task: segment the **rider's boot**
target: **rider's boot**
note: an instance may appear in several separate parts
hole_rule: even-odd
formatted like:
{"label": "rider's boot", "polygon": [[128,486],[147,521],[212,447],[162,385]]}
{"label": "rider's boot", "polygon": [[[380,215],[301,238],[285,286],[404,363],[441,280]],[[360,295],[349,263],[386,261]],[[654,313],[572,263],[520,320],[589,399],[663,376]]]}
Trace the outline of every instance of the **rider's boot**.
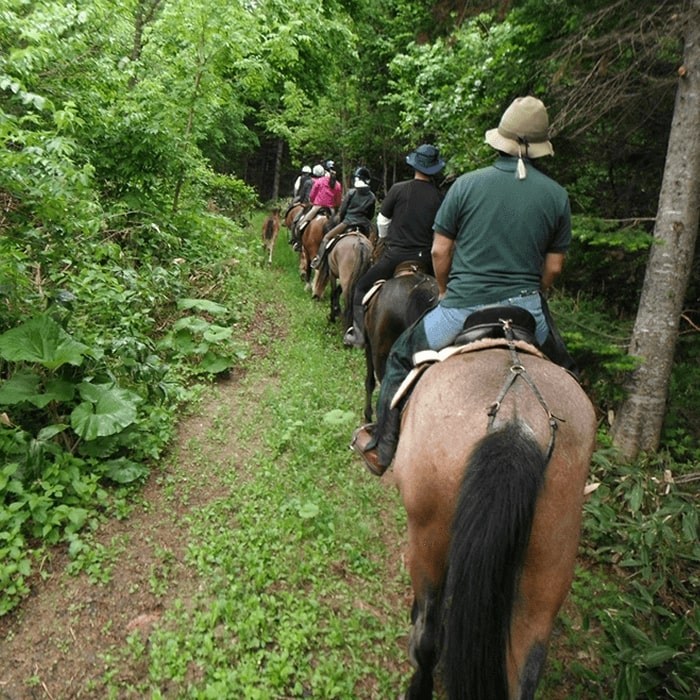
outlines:
{"label": "rider's boot", "polygon": [[316,255],[312,260],[310,264],[311,268],[316,269],[320,268],[323,261],[325,254],[327,245],[326,238],[322,239],[322,240]]}
{"label": "rider's boot", "polygon": [[343,338],[343,342],[345,346],[356,348],[363,348],[365,344],[364,331],[364,304],[353,304],[353,326],[348,328]]}
{"label": "rider's boot", "polygon": [[362,458],[368,470],[373,474],[380,477],[386,472],[393,459],[398,441],[400,426],[400,412],[399,408],[392,408],[388,413],[381,426],[381,436],[379,433],[377,424],[366,424],[356,430],[349,447],[358,453]]}

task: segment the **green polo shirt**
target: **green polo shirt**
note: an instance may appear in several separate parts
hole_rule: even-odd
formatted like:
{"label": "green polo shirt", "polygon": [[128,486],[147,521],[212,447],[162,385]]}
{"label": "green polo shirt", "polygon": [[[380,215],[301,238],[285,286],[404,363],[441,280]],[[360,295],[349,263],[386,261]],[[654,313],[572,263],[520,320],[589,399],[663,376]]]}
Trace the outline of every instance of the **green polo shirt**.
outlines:
{"label": "green polo shirt", "polygon": [[547,253],[566,253],[571,239],[571,219],[569,199],[566,190],[527,161],[527,177],[523,181],[516,178],[517,158],[501,156],[493,165],[461,176],[451,186],[435,218],[434,231],[455,240],[446,294],[441,303],[445,306],[463,308],[502,301],[508,298],[539,290],[544,260]]}

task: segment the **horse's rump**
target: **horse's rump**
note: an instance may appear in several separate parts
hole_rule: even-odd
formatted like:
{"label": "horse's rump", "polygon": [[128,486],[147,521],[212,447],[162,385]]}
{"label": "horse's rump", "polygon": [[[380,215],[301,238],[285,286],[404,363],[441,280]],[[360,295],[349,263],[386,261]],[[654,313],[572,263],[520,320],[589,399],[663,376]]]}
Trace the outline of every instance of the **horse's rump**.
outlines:
{"label": "horse's rump", "polygon": [[266,218],[263,224],[263,239],[269,243],[275,238],[279,231],[280,224],[279,219],[279,214],[273,213]]}
{"label": "horse's rump", "polygon": [[291,230],[294,221],[300,217],[304,211],[306,211],[309,206],[310,205],[299,202],[290,205],[287,210],[284,217],[284,223],[285,227]]}
{"label": "horse's rump", "polygon": [[329,281],[331,282],[331,318],[333,322],[341,310],[339,304],[339,298],[341,291],[344,303],[342,311],[344,316],[345,329],[352,323],[352,303],[355,287],[359,279],[368,269],[372,260],[372,245],[368,238],[361,232],[353,229],[345,232],[333,240],[327,251],[327,264],[321,266],[318,270],[314,285],[314,296],[318,298],[322,296]]}
{"label": "horse's rump", "polygon": [[263,246],[268,252],[268,263],[272,262],[273,251],[280,228],[280,207],[273,207],[270,213],[263,222],[262,229],[262,240]]}
{"label": "horse's rump", "polygon": [[328,219],[327,215],[317,214],[305,227],[301,236],[301,249],[299,263],[299,269],[301,277],[310,292],[313,288],[312,282],[313,270],[311,267],[311,262],[318,252],[324,233],[324,229]]}

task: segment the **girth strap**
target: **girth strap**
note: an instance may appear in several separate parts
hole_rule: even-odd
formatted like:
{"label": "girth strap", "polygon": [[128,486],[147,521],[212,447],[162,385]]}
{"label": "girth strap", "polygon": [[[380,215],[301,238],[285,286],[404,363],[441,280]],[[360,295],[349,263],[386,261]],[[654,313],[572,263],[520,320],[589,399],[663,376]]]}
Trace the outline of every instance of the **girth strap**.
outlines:
{"label": "girth strap", "polygon": [[496,400],[490,407],[488,411],[488,430],[493,431],[496,416],[506,395],[519,377],[529,386],[547,415],[550,428],[550,439],[546,454],[546,461],[548,462],[553,452],[557,427],[557,421],[563,422],[563,419],[556,417],[549,409],[544,398],[524,366],[520,362],[515,343],[510,320],[501,319],[512,362],[509,373]]}

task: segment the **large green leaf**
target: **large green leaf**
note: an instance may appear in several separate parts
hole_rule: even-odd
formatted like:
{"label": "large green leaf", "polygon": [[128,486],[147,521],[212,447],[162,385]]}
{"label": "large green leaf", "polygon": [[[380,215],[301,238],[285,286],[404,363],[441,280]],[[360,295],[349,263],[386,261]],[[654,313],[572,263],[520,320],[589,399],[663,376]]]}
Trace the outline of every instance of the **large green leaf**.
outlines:
{"label": "large green leaf", "polygon": [[203,332],[203,337],[207,342],[216,343],[229,339],[233,334],[233,329],[229,327],[225,327],[213,324]]}
{"label": "large green leaf", "polygon": [[0,386],[0,405],[13,405],[32,400],[38,393],[38,388],[42,378],[33,372],[28,370],[16,372],[13,377],[3,382]]}
{"label": "large green leaf", "polygon": [[118,483],[123,484],[131,483],[139,479],[145,478],[149,472],[148,468],[131,460],[124,458],[118,458],[105,463],[106,468],[105,475],[112,480]]}
{"label": "large green leaf", "polygon": [[89,353],[89,347],[73,339],[62,327],[46,314],[44,314],[28,321],[22,325],[9,330],[0,336],[0,356],[8,361],[37,363],[49,369],[53,370],[65,364],[80,366],[85,355]]}
{"label": "large green leaf", "polygon": [[226,307],[210,300],[204,299],[194,299],[189,298],[178,300],[177,305],[179,309],[186,310],[193,309],[201,311],[204,311],[216,316],[228,313],[228,311]]}
{"label": "large green leaf", "polygon": [[210,351],[203,355],[200,361],[200,367],[204,372],[212,374],[217,374],[225,371],[230,368],[231,364],[230,360],[225,357]]}
{"label": "large green leaf", "polygon": [[61,379],[52,379],[46,382],[46,386],[42,386],[42,377],[31,370],[19,370],[11,378],[0,385],[0,405],[14,405],[26,402],[30,403],[39,408],[43,408],[53,401],[60,402],[70,401],[73,397],[75,392],[75,384]]}
{"label": "large green leaf", "polygon": [[137,408],[142,399],[134,392],[116,387],[110,384],[106,385],[91,384],[86,382],[79,385],[80,396],[85,400],[71,412],[71,426],[79,436],[88,441],[101,437],[117,434],[137,419]]}

